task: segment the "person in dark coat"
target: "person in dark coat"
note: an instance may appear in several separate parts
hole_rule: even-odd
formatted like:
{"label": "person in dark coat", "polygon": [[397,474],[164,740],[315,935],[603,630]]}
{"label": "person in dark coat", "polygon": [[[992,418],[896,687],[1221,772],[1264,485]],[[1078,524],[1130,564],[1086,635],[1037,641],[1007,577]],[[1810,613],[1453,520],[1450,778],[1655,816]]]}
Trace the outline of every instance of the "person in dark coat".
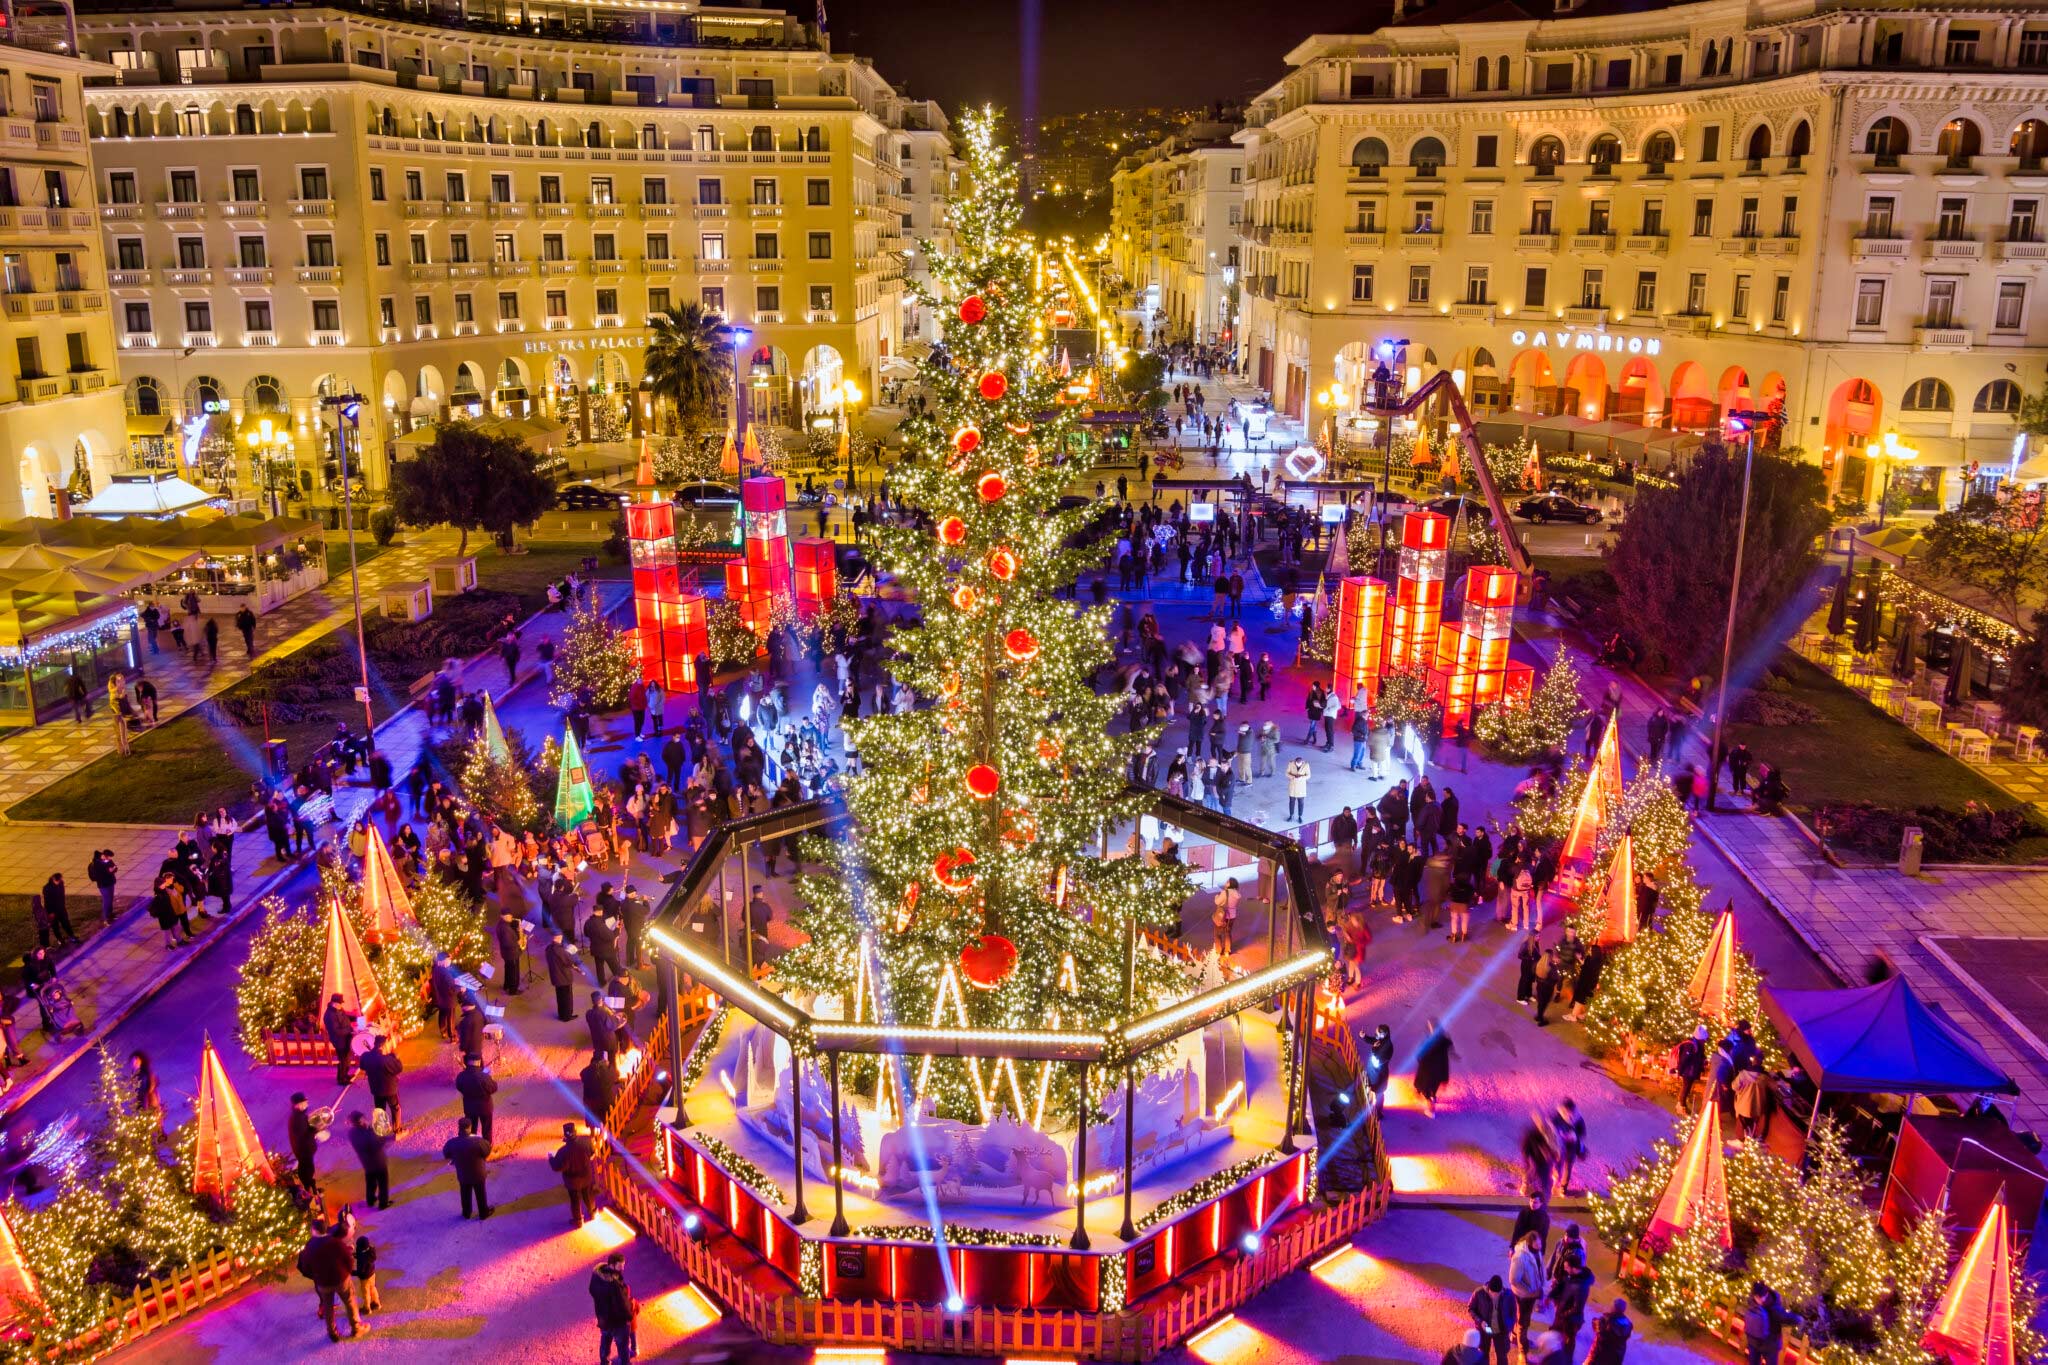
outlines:
{"label": "person in dark coat", "polygon": [[446,953],[436,953],[430,976],[430,996],[439,1024],[441,1036],[444,1040],[454,1039],[454,1022],[460,1000],[460,991],[452,963]]}
{"label": "person in dark coat", "polygon": [[1436,1112],[1437,1096],[1451,1077],[1450,1061],[1456,1054],[1451,1040],[1438,1021],[1433,1019],[1429,1022],[1427,1039],[1418,1053],[1414,1082],[1417,1093],[1423,1097],[1433,1118]]}
{"label": "person in dark coat", "polygon": [[618,1078],[612,1058],[599,1056],[593,1058],[580,1072],[583,1102],[593,1127],[601,1126],[610,1113],[618,1092]]}
{"label": "person in dark coat", "polygon": [[474,1204],[478,1220],[488,1219],[495,1211],[488,1202],[486,1185],[489,1144],[473,1132],[471,1120],[465,1118],[458,1121],[458,1135],[445,1143],[442,1152],[443,1158],[454,1168],[458,1183],[464,1219],[470,1219]]}
{"label": "person in dark coat", "polygon": [[1526,1207],[1517,1213],[1510,1238],[1510,1246],[1518,1246],[1530,1232],[1537,1235],[1539,1247],[1547,1248],[1551,1219],[1544,1193],[1530,1194]]}
{"label": "person in dark coat", "polygon": [[364,1202],[369,1208],[381,1210],[391,1208],[387,1149],[394,1140],[394,1136],[378,1134],[361,1111],[353,1111],[350,1116],[349,1141],[363,1167],[365,1184]]}
{"label": "person in dark coat", "polygon": [[1601,1315],[1595,1320],[1591,1347],[1585,1365],[1623,1365],[1628,1343],[1633,1333],[1633,1325],[1627,1314],[1627,1301],[1617,1297],[1610,1311]]}
{"label": "person in dark coat", "polygon": [[624,1254],[614,1250],[593,1273],[589,1283],[595,1318],[600,1334],[599,1365],[608,1365],[615,1348],[621,1365],[630,1365],[636,1347],[634,1325],[639,1306],[624,1282]]}
{"label": "person in dark coat", "polygon": [[1517,1004],[1527,1004],[1533,1001],[1538,964],[1544,952],[1536,933],[1531,931],[1520,946],[1517,955],[1519,966],[1515,999]]}
{"label": "person in dark coat", "polygon": [[[623,938],[621,955],[637,970],[648,969],[645,952],[645,931],[652,912],[651,902],[636,889],[629,888],[622,902]],[[795,852],[791,850],[791,860],[795,862]]]}
{"label": "person in dark coat", "polygon": [[507,994],[515,996],[521,994],[520,963],[523,954],[521,925],[517,915],[503,912],[496,927],[496,940],[504,975],[504,987]]}
{"label": "person in dark coat", "polygon": [[456,1028],[456,1038],[460,1055],[464,1057],[481,1057],[483,1049],[485,1019],[474,996],[465,996]]}
{"label": "person in dark coat", "polygon": [[1679,1103],[1682,1112],[1691,1112],[1694,1092],[1705,1073],[1706,1061],[1706,1047],[1710,1032],[1705,1024],[1698,1026],[1693,1037],[1682,1041],[1675,1051],[1674,1070],[1681,1083]]}
{"label": "person in dark coat", "polygon": [[316,1131],[312,1125],[308,1108],[308,1098],[302,1091],[291,1095],[288,1125],[288,1146],[296,1164],[296,1174],[300,1184],[310,1191],[315,1188],[315,1156],[317,1149]]}
{"label": "person in dark coat", "polygon": [[354,1267],[354,1258],[345,1223],[338,1220],[332,1227],[313,1236],[299,1254],[296,1265],[300,1273],[313,1283],[318,1301],[318,1313],[332,1342],[342,1341],[334,1319],[337,1300],[342,1304],[350,1324],[352,1337],[359,1336],[365,1331],[347,1283]]}
{"label": "person in dark coat", "polygon": [[1584,1262],[1582,1251],[1572,1250],[1561,1259],[1551,1279],[1550,1296],[1554,1309],[1552,1327],[1563,1338],[1568,1360],[1575,1350],[1577,1335],[1585,1324],[1589,1295],[1594,1283],[1594,1276]]}
{"label": "person in dark coat", "polygon": [[621,974],[623,969],[618,953],[618,921],[607,912],[601,910],[589,916],[583,928],[591,958],[605,979]]}
{"label": "person in dark coat", "polygon": [[67,896],[62,872],[54,872],[42,887],[43,905],[59,944],[78,945],[81,941],[74,929],[68,914]]}
{"label": "person in dark coat", "polygon": [[1474,1290],[1468,1301],[1468,1313],[1480,1334],[1482,1356],[1490,1353],[1496,1365],[1507,1365],[1510,1340],[1515,1321],[1514,1297],[1507,1290],[1500,1276],[1496,1275]]}
{"label": "person in dark coat", "polygon": [[608,1059],[615,1058],[618,1049],[617,1034],[618,1018],[606,1005],[601,991],[591,991],[590,996],[591,1006],[585,1013],[585,1020],[588,1027],[594,1056]]}
{"label": "person in dark coat", "polygon": [[1572,984],[1572,1007],[1567,1018],[1573,1021],[1582,1020],[1597,989],[1606,962],[1607,950],[1599,944],[1595,943],[1588,946],[1579,962]]}
{"label": "person in dark coat", "polygon": [[1759,1280],[1753,1282],[1743,1313],[1743,1325],[1747,1365],[1777,1365],[1782,1348],[1784,1327],[1794,1319],[1785,1309],[1781,1296],[1764,1282]]}
{"label": "person in dark coat", "polygon": [[322,1015],[322,1029],[336,1056],[336,1085],[347,1085],[353,1073],[352,1041],[355,1030],[355,1016],[343,1004],[344,997],[339,993],[333,993]]}
{"label": "person in dark coat", "polygon": [[594,1151],[590,1136],[578,1133],[575,1123],[571,1122],[563,1124],[563,1143],[549,1159],[550,1168],[560,1174],[567,1194],[572,1217],[572,1224],[579,1227],[594,1216]]}
{"label": "person in dark coat", "polygon": [[386,1111],[393,1134],[400,1131],[402,1124],[397,1080],[405,1069],[388,1036],[380,1034],[375,1037],[372,1049],[363,1055],[360,1065],[371,1094],[374,1107]]}
{"label": "person in dark coat", "polygon": [[549,981],[555,992],[558,1020],[565,1022],[573,1021],[573,991],[578,979],[578,975],[575,959],[558,927],[552,933],[545,955]]}
{"label": "person in dark coat", "polygon": [[1540,1027],[1547,1027],[1548,1022],[1545,1016],[1558,991],[1563,973],[1555,948],[1543,952],[1535,965],[1534,974],[1534,1022]]}
{"label": "person in dark coat", "polygon": [[102,927],[110,926],[115,918],[115,899],[119,865],[111,849],[97,850],[88,866],[88,876],[98,889],[102,906]]}
{"label": "person in dark coat", "polygon": [[494,1098],[499,1085],[484,1065],[481,1056],[472,1054],[467,1057],[464,1068],[457,1076],[455,1084],[462,1101],[464,1116],[488,1145],[494,1142]]}

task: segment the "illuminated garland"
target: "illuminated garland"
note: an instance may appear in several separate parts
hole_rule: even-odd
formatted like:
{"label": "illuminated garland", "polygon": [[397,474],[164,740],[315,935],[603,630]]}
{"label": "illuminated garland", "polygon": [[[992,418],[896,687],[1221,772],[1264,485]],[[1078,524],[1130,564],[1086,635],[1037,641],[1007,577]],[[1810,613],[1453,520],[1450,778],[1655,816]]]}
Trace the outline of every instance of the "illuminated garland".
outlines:
{"label": "illuminated garland", "polygon": [[1493,754],[1508,761],[1524,761],[1563,750],[1577,724],[1590,713],[1581,696],[1579,673],[1569,654],[1562,652],[1526,704],[1511,704],[1504,699],[1482,708],[1474,724],[1473,736]]}
{"label": "illuminated garland", "polygon": [[714,1135],[700,1131],[692,1134],[692,1140],[721,1167],[727,1176],[753,1193],[768,1204],[779,1206],[790,1202],[782,1188],[750,1161]]}
{"label": "illuminated garland", "polygon": [[1046,1248],[1066,1245],[1066,1239],[1056,1235],[1014,1232],[949,1223],[945,1224],[936,1240],[931,1225],[921,1223],[900,1225],[866,1225],[853,1228],[850,1237],[860,1240],[880,1240],[910,1243],[933,1244],[939,1239],[949,1246],[977,1248]]}
{"label": "illuminated garland", "polygon": [[799,1256],[798,1291],[800,1296],[812,1299],[821,1299],[824,1295],[823,1250],[822,1244],[807,1238],[800,1241]]}
{"label": "illuminated garland", "polygon": [[722,999],[702,1027],[686,1058],[680,1073],[679,1094],[687,1095],[701,1078],[728,1017],[729,1007]]}
{"label": "illuminated garland", "polygon": [[1216,1172],[1165,1200],[1134,1223],[1140,1231],[1155,1226],[1223,1195],[1252,1176],[1285,1160],[1288,1154],[1275,1151],[1248,1158]]}
{"label": "illuminated garland", "polygon": [[56,655],[66,655],[76,652],[94,653],[108,645],[124,642],[131,638],[139,619],[138,610],[131,605],[88,625],[34,639],[23,649],[0,649],[0,655],[31,664]]}
{"label": "illuminated garland", "polygon": [[2002,655],[2017,648],[2025,638],[2022,632],[2000,619],[1964,605],[1952,598],[1911,581],[1901,571],[1879,575],[1878,594],[1880,601],[1895,608],[1900,614],[1917,613],[1935,627],[1956,630]]}
{"label": "illuminated garland", "polygon": [[1106,1314],[1120,1313],[1127,1306],[1128,1288],[1126,1256],[1112,1255],[1099,1258],[1100,1275],[1099,1292],[1099,1310]]}

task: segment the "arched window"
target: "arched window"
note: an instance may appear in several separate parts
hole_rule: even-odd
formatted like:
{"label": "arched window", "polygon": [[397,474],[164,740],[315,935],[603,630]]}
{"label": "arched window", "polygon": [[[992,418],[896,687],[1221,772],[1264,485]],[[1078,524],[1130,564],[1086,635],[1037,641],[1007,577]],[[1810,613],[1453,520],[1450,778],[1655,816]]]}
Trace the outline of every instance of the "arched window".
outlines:
{"label": "arched window", "polygon": [[1709,40],[1702,55],[1701,68],[1701,77],[1710,78],[1716,75],[1718,71],[1717,62],[1717,45]]}
{"label": "arched window", "polygon": [[1811,151],[1812,133],[1810,125],[1807,121],[1802,119],[1794,127],[1788,139],[1786,150],[1788,168],[1797,168],[1801,161]]}
{"label": "arched window", "polygon": [[1953,410],[1953,395],[1950,386],[1939,378],[1927,377],[1914,382],[1906,391],[1902,400],[1902,410],[1912,412],[1948,412]]}
{"label": "arched window", "polygon": [[1973,404],[1973,411],[1977,413],[2017,415],[2021,404],[2021,392],[2017,383],[2009,378],[1999,378],[1988,383],[1979,390]]}
{"label": "arched window", "polygon": [[1622,150],[1619,138],[1610,133],[1603,133],[1596,137],[1590,145],[1587,160],[1597,173],[1606,173],[1621,160]]}
{"label": "arched window", "polygon": [[2009,141],[2009,154],[2019,159],[2025,166],[2038,166],[2048,154],[2048,125],[2037,119],[2028,119],[2019,124],[2014,130]]}
{"label": "arched window", "polygon": [[184,398],[187,417],[220,411],[226,400],[226,387],[216,378],[202,375],[190,381],[186,386]]}
{"label": "arched window", "polygon": [[717,151],[722,149],[715,129],[709,125],[698,126],[691,149],[706,151]]}
{"label": "arched window", "polygon": [[139,376],[129,384],[127,392],[128,409],[132,415],[144,417],[155,417],[164,415],[164,401],[162,388],[157,380],[149,376]]}
{"label": "arched window", "polygon": [[1864,153],[1875,156],[1881,164],[1896,164],[1897,159],[1906,152],[1910,139],[1906,126],[1899,118],[1888,116],[1875,121],[1867,131],[1864,141]]}
{"label": "arched window", "polygon": [[584,145],[590,148],[597,148],[605,145],[600,124],[595,121],[590,121],[585,128]]}
{"label": "arched window", "polygon": [[1937,143],[1937,153],[1945,158],[1951,168],[1968,168],[1982,149],[1981,133],[1976,124],[1968,119],[1959,118],[1948,121],[1942,128]]}
{"label": "arched window", "polygon": [[756,125],[750,131],[749,149],[753,151],[774,151],[775,147],[772,129],[764,125]]}
{"label": "arched window", "polygon": [[196,105],[189,105],[179,112],[179,130],[181,135],[189,137],[204,136],[207,130],[203,111]]}
{"label": "arched window", "polygon": [[1501,91],[1508,90],[1509,64],[1508,56],[1502,55],[1496,59],[1495,87]]}
{"label": "arched window", "polygon": [[825,150],[823,132],[819,126],[813,125],[806,129],[804,137],[804,149],[808,152],[821,152]]}
{"label": "arched window", "polygon": [[272,375],[260,375],[250,381],[245,390],[244,407],[246,412],[254,414],[275,414],[287,412],[288,406],[282,381]]}
{"label": "arched window", "polygon": [[1654,173],[1661,173],[1666,166],[1677,159],[1677,146],[1674,137],[1668,132],[1656,132],[1646,141],[1643,152],[1643,160]]}
{"label": "arched window", "polygon": [[112,135],[116,137],[127,137],[131,135],[131,127],[129,115],[125,107],[117,107],[113,110],[112,127]]}
{"label": "arched window", "polygon": [[1545,176],[1555,175],[1565,158],[1565,151],[1561,140],[1554,136],[1545,136],[1538,139],[1530,150],[1529,163],[1534,174]]}
{"label": "arched window", "polygon": [[549,120],[545,118],[537,120],[535,139],[536,145],[548,146],[553,144]]}
{"label": "arched window", "polygon": [[660,149],[662,145],[659,131],[656,125],[649,123],[641,126],[639,146],[644,149]]}
{"label": "arched window", "polygon": [[1481,56],[1475,63],[1475,73],[1474,88],[1476,92],[1484,92],[1488,90],[1491,65],[1490,59]]}
{"label": "arched window", "polygon": [[1350,160],[1352,166],[1365,176],[1376,177],[1381,174],[1381,168],[1388,164],[1389,154],[1386,143],[1377,137],[1368,136],[1359,140],[1352,149]]}
{"label": "arched window", "polygon": [[234,116],[235,132],[239,135],[255,135],[258,130],[256,114],[254,107],[246,103],[236,105]]}
{"label": "arched window", "polygon": [[1751,134],[1745,147],[1745,157],[1751,168],[1760,169],[1763,161],[1771,155],[1771,135],[1768,125],[1759,125]]}
{"label": "arched window", "polygon": [[1410,163],[1421,175],[1434,176],[1447,159],[1445,147],[1442,141],[1433,136],[1424,136],[1416,141],[1410,149]]}

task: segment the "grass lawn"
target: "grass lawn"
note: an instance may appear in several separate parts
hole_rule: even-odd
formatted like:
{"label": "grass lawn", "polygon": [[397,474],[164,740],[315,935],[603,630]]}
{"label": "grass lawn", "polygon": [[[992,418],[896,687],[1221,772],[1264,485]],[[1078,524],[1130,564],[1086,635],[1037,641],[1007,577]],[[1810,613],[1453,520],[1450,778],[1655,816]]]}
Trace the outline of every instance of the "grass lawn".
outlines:
{"label": "grass lawn", "polygon": [[[2012,797],[1803,658],[1785,650],[1773,667],[1790,681],[1792,690],[1782,695],[1811,707],[1821,716],[1816,724],[1768,727],[1738,723],[1730,726],[1730,743],[1744,742],[1760,761],[1783,766],[1792,794],[1792,805],[1803,814],[1822,803],[1864,801],[1896,807],[1934,805],[1959,809],[1969,800],[2000,810],[2019,804]],[[2048,857],[2048,838],[2028,838],[2014,845],[2009,859],[2018,863]]]}
{"label": "grass lawn", "polygon": [[[173,823],[190,820],[197,811],[226,806],[237,813],[250,809],[252,784],[262,771],[263,724],[238,725],[219,713],[204,715],[194,712],[136,736],[129,758],[109,754],[11,808],[14,819]],[[478,561],[480,587],[518,596],[521,617],[544,606],[547,585],[581,564],[591,547],[554,545],[507,557],[486,546]],[[306,705],[291,721],[273,720],[269,735],[286,740],[295,763],[333,737],[337,719],[359,729],[362,711],[346,697]],[[387,717],[408,703],[410,686],[429,669],[379,668],[373,637],[372,677],[377,716]],[[346,673],[354,668],[353,625],[346,623],[306,648],[340,656]],[[254,685],[264,680],[262,670],[227,691],[222,699],[258,694]],[[624,577],[622,565],[600,569],[600,577]]]}
{"label": "grass lawn", "polygon": [[[0,969],[5,969],[11,979],[27,952],[36,944],[36,934],[29,908],[30,894],[0,893]],[[90,911],[75,894],[69,902],[73,909],[73,925],[90,940],[81,924],[82,917],[97,920],[98,900],[96,892],[91,897]]]}

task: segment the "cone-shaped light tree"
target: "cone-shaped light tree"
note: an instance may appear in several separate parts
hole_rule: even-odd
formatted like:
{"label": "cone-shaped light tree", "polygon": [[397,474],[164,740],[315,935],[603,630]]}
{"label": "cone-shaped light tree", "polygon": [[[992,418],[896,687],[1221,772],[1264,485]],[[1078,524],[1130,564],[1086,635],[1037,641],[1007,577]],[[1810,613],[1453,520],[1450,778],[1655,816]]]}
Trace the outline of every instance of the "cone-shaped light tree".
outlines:
{"label": "cone-shaped light tree", "polygon": [[195,1119],[192,1192],[229,1200],[244,1175],[253,1173],[274,1180],[274,1172],[251,1119],[209,1037],[203,1040]]}
{"label": "cone-shaped light tree", "polygon": [[378,827],[370,822],[361,885],[361,907],[368,927],[364,936],[367,942],[375,944],[394,942],[415,919],[409,896]]}
{"label": "cone-shaped light tree", "polygon": [[1986,1213],[1933,1312],[1922,1342],[1923,1349],[1954,1365],[2015,1365],[2012,1278],[2012,1245],[2003,1191]]}
{"label": "cone-shaped light tree", "polygon": [[[929,255],[936,292],[926,302],[945,322],[944,343],[922,367],[931,408],[904,428],[914,456],[891,479],[907,501],[930,513],[930,528],[880,527],[880,556],[920,603],[918,624],[897,631],[891,673],[914,688],[923,706],[849,723],[863,764],[844,794],[857,831],[846,841],[812,847],[829,871],[803,879],[795,921],[811,939],[776,964],[783,983],[852,1001],[864,934],[872,941],[881,1014],[907,1024],[930,1024],[947,976],[965,977],[967,1021],[990,1028],[1102,1027],[1178,994],[1182,969],[1150,949],[1138,952],[1134,983],[1126,981],[1125,942],[1131,927],[1171,925],[1189,888],[1181,871],[1095,856],[1104,827],[1139,813],[1123,782],[1128,757],[1145,735],[1111,730],[1118,706],[1086,681],[1109,657],[1106,616],[1055,596],[1092,557],[1070,545],[1095,509],[1062,509],[1060,495],[1089,469],[1066,451],[1073,415],[1045,353],[1042,320],[1066,290],[1060,260],[1040,257],[1019,232],[1014,166],[986,112],[964,120],[973,192],[954,206],[957,251]],[[949,1058],[932,1067],[928,1091],[943,1114],[979,1118],[965,1066]],[[981,941],[986,934],[1010,941],[1016,956]]]}
{"label": "cone-shaped light tree", "polygon": [[321,989],[315,1011],[322,1011],[338,994],[343,1008],[368,1020],[376,1018],[383,1009],[381,990],[358,936],[338,901],[329,906],[326,922]]}

